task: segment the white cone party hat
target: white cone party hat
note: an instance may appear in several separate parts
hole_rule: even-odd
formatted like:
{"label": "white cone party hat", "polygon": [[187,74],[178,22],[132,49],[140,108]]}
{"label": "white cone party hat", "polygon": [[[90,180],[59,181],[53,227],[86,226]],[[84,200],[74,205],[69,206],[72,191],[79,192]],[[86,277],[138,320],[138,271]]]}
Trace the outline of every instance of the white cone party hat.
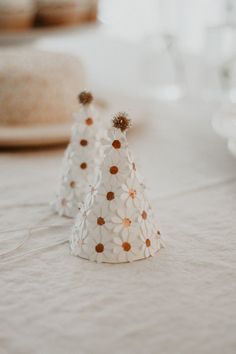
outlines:
{"label": "white cone party hat", "polygon": [[61,215],[69,217],[73,217],[77,215],[80,205],[83,201],[85,196],[89,191],[94,182],[98,176],[101,162],[103,158],[101,142],[102,125],[97,115],[93,105],[93,97],[91,93],[83,90],[78,96],[80,107],[79,112],[75,114],[75,122],[72,128],[72,132],[70,144],[68,146],[63,160],[61,177],[59,183],[58,189],[55,202],[53,204],[53,209]]}
{"label": "white cone party hat", "polygon": [[105,147],[105,155],[104,160],[101,166],[101,177],[98,184],[87,197],[87,201],[77,216],[70,240],[71,251],[73,255],[94,261],[101,262],[117,263],[128,262],[153,256],[161,247],[161,242],[160,233],[156,224],[152,209],[145,195],[144,187],[137,176],[135,164],[128,148],[126,132],[130,125],[130,121],[125,113],[118,113],[113,120],[113,126],[109,131]]}

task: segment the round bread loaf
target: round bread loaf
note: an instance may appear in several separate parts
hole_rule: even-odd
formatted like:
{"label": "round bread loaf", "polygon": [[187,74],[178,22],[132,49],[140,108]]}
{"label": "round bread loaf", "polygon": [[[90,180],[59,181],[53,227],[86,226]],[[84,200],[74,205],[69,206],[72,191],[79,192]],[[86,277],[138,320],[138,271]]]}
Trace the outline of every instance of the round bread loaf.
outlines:
{"label": "round bread loaf", "polygon": [[85,74],[81,63],[78,59],[68,55],[37,50],[35,49],[22,49],[2,49],[0,57],[0,125],[23,125],[64,123],[69,121],[73,112],[77,111],[78,107],[77,95],[86,85]]}
{"label": "round bread loaf", "polygon": [[78,19],[78,11],[77,0],[38,0],[38,19],[39,23],[48,26],[52,25],[75,24]]}
{"label": "round bread loaf", "polygon": [[20,30],[27,29],[32,27],[35,15],[35,4],[33,0],[0,0],[0,30]]}

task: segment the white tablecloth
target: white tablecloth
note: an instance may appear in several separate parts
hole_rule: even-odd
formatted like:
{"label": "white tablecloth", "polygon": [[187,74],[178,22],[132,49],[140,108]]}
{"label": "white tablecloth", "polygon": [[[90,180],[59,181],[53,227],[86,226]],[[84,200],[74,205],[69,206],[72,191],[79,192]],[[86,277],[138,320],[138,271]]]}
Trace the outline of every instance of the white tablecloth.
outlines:
{"label": "white tablecloth", "polygon": [[[193,104],[161,105],[144,117],[149,127],[146,132],[131,140],[141,171],[150,187],[149,193],[156,206],[157,214],[166,245],[154,258],[123,265],[98,264],[70,256],[67,243],[30,254],[10,264],[8,259],[0,259],[0,354],[7,354],[102,354],[113,353],[132,354],[155,353],[174,354],[234,354],[236,349],[236,218],[236,161],[229,155],[224,142],[215,135],[210,125],[211,108],[201,103]],[[68,223],[68,220],[52,216],[48,203],[52,197],[63,151],[53,149],[40,151],[1,152],[0,159],[0,226],[1,230],[33,226],[37,224]],[[52,229],[35,232],[22,248],[15,253],[17,257],[37,248],[48,246],[69,235],[69,227],[61,229]],[[0,235],[1,244],[11,248],[26,235],[26,231]]]}

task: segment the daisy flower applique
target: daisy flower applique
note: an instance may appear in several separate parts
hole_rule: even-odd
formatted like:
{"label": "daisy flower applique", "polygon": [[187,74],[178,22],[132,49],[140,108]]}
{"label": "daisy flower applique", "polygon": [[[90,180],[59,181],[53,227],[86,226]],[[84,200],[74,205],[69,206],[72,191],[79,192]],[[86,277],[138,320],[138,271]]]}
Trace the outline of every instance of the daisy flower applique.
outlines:
{"label": "daisy flower applique", "polygon": [[117,210],[116,214],[111,217],[110,221],[107,226],[113,233],[118,234],[124,235],[124,237],[128,237],[128,235],[132,234],[137,233],[137,225],[135,213],[130,210],[125,210],[121,208]]}
{"label": "daisy flower applique", "polygon": [[132,178],[128,178],[126,182],[121,185],[121,195],[120,197],[122,201],[124,201],[125,204],[127,208],[132,208],[130,207],[134,206],[138,208],[140,205],[142,196],[141,194],[141,190],[140,186],[136,177]]}
{"label": "daisy flower applique", "polygon": [[137,167],[136,163],[135,163],[132,155],[128,149],[127,158],[128,156],[128,162],[130,170],[130,177],[133,178],[137,178],[137,179],[139,182],[140,183],[144,186],[143,182],[143,178],[142,177],[139,173],[137,169]]}
{"label": "daisy flower applique", "polygon": [[76,199],[81,197],[83,185],[81,185],[85,182],[81,181],[80,183],[78,176],[77,177],[75,172],[74,174],[71,170],[67,175],[64,176],[62,183],[63,189],[66,190],[66,193],[71,199],[76,198]]}
{"label": "daisy flower applique", "polygon": [[145,233],[152,234],[154,234],[155,226],[154,222],[154,218],[153,213],[148,202],[144,199],[141,203],[139,208],[138,221],[139,224]]}
{"label": "daisy flower applique", "polygon": [[110,153],[108,152],[116,153],[119,155],[122,151],[126,150],[127,146],[127,140],[124,134],[118,129],[112,129],[108,134],[106,138],[103,139],[103,144],[105,153]]}
{"label": "daisy flower applique", "polygon": [[99,187],[97,192],[96,199],[99,203],[103,203],[107,205],[108,209],[112,210],[113,211],[117,209],[119,207],[120,203],[119,188],[114,185],[116,184],[109,182],[105,182],[107,183],[102,183]]}
{"label": "daisy flower applique", "polygon": [[107,217],[108,216],[107,207],[106,205],[102,206],[98,206],[94,205],[93,209],[90,212],[87,219],[88,223],[89,231],[90,229],[91,234],[95,235],[96,238],[97,236],[98,235],[104,234],[106,233],[107,235],[107,226],[108,222]]}
{"label": "daisy flower applique", "polygon": [[112,184],[117,184],[119,185],[125,181],[129,173],[129,167],[128,163],[124,160],[122,158],[122,160],[117,157],[111,157],[106,160],[106,161],[103,167],[102,173],[102,177],[104,181],[104,183],[110,182]]}
{"label": "daisy flower applique", "polygon": [[137,238],[137,234],[133,233],[132,233],[128,235],[121,234],[120,236],[116,236],[114,239],[114,246],[113,251],[118,262],[131,262],[136,259],[139,258],[140,254],[141,246],[140,240]]}
{"label": "daisy flower applique", "polygon": [[142,248],[143,253],[146,258],[154,255],[155,253],[159,248],[158,244],[158,240],[153,234],[151,235],[144,233],[143,229],[140,235],[143,243]]}
{"label": "daisy flower applique", "polygon": [[109,261],[107,260],[111,258],[112,244],[109,236],[106,232],[102,234],[96,235],[96,237],[92,237],[90,241],[89,250],[89,256],[90,260],[98,262],[104,262]]}
{"label": "daisy flower applique", "polygon": [[82,157],[78,152],[74,158],[74,159],[73,163],[76,168],[76,172],[78,176],[82,176],[83,179],[87,180],[91,180],[91,175],[92,177],[97,170],[98,172],[98,161],[94,160],[93,155],[93,154],[89,153],[82,154]]}
{"label": "daisy flower applique", "polygon": [[70,195],[65,196],[63,194],[57,197],[57,208],[56,206],[57,211],[60,216],[66,215],[70,217],[73,217],[76,213],[78,209],[77,208],[77,204],[73,197]]}
{"label": "daisy flower applique", "polygon": [[101,174],[99,170],[97,174],[97,175],[92,183],[88,185],[85,191],[85,204],[87,208],[91,207],[94,202],[95,197],[97,194],[101,179]]}
{"label": "daisy flower applique", "polygon": [[70,245],[71,251],[73,255],[78,255],[82,257],[83,258],[88,258],[89,252],[89,239],[87,230],[80,227],[74,226],[72,230],[72,236],[70,240]]}

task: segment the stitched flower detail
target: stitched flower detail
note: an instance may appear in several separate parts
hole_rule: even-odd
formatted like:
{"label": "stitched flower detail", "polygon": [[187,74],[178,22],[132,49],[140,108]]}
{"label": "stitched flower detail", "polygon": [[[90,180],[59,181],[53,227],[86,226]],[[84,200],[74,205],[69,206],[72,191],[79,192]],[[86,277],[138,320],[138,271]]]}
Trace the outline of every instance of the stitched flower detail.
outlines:
{"label": "stitched flower detail", "polygon": [[88,117],[84,120],[84,124],[88,126],[92,126],[94,123],[94,119],[92,117]]}
{"label": "stitched flower detail", "polygon": [[76,255],[80,255],[82,257],[86,258],[89,256],[89,252],[90,238],[88,237],[88,233],[86,229],[81,227],[74,227],[72,231],[71,243],[70,244],[72,252]]}
{"label": "stitched flower detail", "polygon": [[127,179],[126,183],[122,184],[121,189],[121,195],[120,197],[123,202],[124,200],[125,205],[129,208],[132,206],[134,206],[138,207],[140,203],[140,196],[141,198],[140,192],[140,188],[139,186],[136,178],[131,179],[130,177],[129,179]]}
{"label": "stitched flower detail", "polygon": [[61,195],[65,195],[69,197],[69,199],[78,198],[80,198],[81,194],[82,185],[79,182],[78,178],[76,175],[76,173],[72,173],[71,170],[67,175],[63,177],[63,179],[61,183]]}
{"label": "stitched flower detail", "polygon": [[140,235],[143,242],[142,250],[144,253],[145,257],[153,256],[158,249],[159,249],[158,245],[158,241],[156,237],[153,236],[155,235],[144,234],[142,231],[141,235]]}
{"label": "stitched flower detail", "polygon": [[154,234],[155,232],[154,230],[155,228],[153,216],[153,213],[148,202],[147,202],[143,196],[141,202],[139,206],[138,217],[138,222],[141,227],[144,231],[145,233],[150,234]]}
{"label": "stitched flower detail", "polygon": [[78,179],[82,178],[83,181],[91,181],[91,177],[95,175],[97,175],[98,167],[100,160],[94,160],[93,157],[94,154],[89,150],[86,150],[86,152],[82,154],[78,151],[74,154],[72,163],[71,164],[70,172],[71,174],[76,176],[77,180]]}
{"label": "stitched flower detail", "polygon": [[58,197],[57,200],[57,204],[56,208],[58,213],[60,216],[65,215],[67,215],[71,217],[75,215],[77,210],[77,206],[73,199],[72,195],[64,196],[63,197],[63,193],[62,192],[62,196]]}
{"label": "stitched flower detail", "polygon": [[[71,141],[72,144],[79,144],[81,139],[85,139],[89,141],[89,140],[93,139],[96,135],[98,131],[98,125],[97,118],[92,115],[94,114],[89,111],[90,112],[81,112],[74,115],[75,119],[75,122],[72,128],[72,132]],[[78,137],[82,137],[79,139],[78,141]]]}
{"label": "stitched flower detail", "polygon": [[120,183],[124,183],[129,173],[129,168],[128,164],[124,161],[123,161],[118,158],[113,158],[115,157],[111,158],[108,158],[103,167],[102,175],[103,181],[104,179],[104,184],[109,183],[113,184],[117,186],[117,184],[120,185]]}
{"label": "stitched flower detail", "polygon": [[113,153],[120,155],[127,147],[127,140],[125,134],[123,133],[118,129],[112,129],[108,132],[108,136],[104,139],[103,140],[103,144],[105,151],[106,154]]}
{"label": "stitched flower detail", "polygon": [[83,229],[87,227],[87,218],[89,214],[89,211],[84,204],[80,203],[78,205],[78,209],[75,222],[74,229],[77,230],[75,229],[81,230],[81,228]]}
{"label": "stitched flower detail", "polygon": [[[75,135],[74,142],[75,143],[77,143],[77,147],[80,151],[80,153],[84,153],[86,150],[90,150],[93,149],[94,143],[97,139],[98,131],[96,126],[94,129],[89,128],[85,129],[76,136]],[[83,151],[82,149],[83,147]]]}
{"label": "stitched flower detail", "polygon": [[113,210],[113,211],[119,207],[120,200],[119,191],[112,183],[107,183],[99,186],[98,191],[96,197],[97,202],[99,203],[103,203],[107,205],[108,209]]}
{"label": "stitched flower detail", "polygon": [[88,216],[88,221],[91,232],[91,234],[98,235],[106,232],[108,222],[107,217],[108,213],[107,212],[107,206],[104,205],[104,206],[95,207],[93,208]]}
{"label": "stitched flower detail", "polygon": [[113,251],[116,255],[117,258],[119,262],[131,262],[136,258],[137,258],[140,252],[140,242],[137,238],[137,234],[133,233],[132,233],[128,235],[123,234],[118,237],[114,237],[114,247]]}
{"label": "stitched flower detail", "polygon": [[86,139],[80,139],[80,145],[83,147],[87,146],[89,143],[90,142]]}
{"label": "stitched flower detail", "polygon": [[89,246],[90,254],[89,258],[94,261],[101,262],[106,262],[107,259],[111,252],[112,246],[111,241],[108,234],[107,236],[106,232],[105,234],[99,234],[96,238],[92,238]]}
{"label": "stitched flower detail", "polygon": [[128,162],[130,170],[130,178],[137,178],[138,182],[142,184],[143,184],[143,179],[142,177],[139,173],[136,162],[135,162],[133,157],[130,151],[129,150],[128,148],[127,150],[127,154]]}
{"label": "stitched flower detail", "polygon": [[118,209],[117,211],[117,215],[112,216],[110,222],[107,226],[110,229],[115,233],[120,233],[126,237],[130,234],[138,232],[137,231],[137,226],[135,216],[130,210]]}
{"label": "stitched flower detail", "polygon": [[100,179],[101,177],[99,171],[98,173],[95,180],[92,184],[88,185],[84,200],[85,200],[86,209],[87,208],[91,207],[94,202],[94,199],[97,194],[99,185],[100,183]]}

